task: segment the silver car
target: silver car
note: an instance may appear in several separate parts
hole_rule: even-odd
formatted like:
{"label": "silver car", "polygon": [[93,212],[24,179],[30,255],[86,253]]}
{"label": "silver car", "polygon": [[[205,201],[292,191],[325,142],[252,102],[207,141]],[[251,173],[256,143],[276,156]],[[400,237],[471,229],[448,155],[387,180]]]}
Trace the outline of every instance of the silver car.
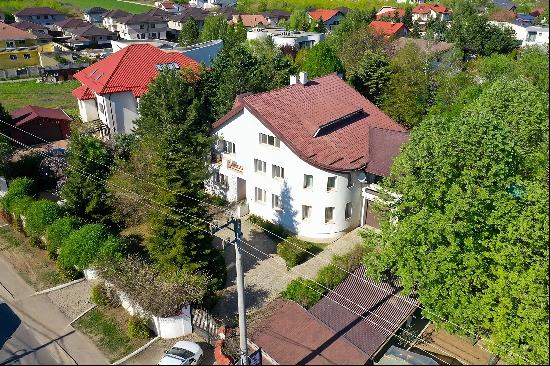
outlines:
{"label": "silver car", "polygon": [[179,341],[169,350],[165,354],[162,359],[158,363],[158,365],[198,365],[201,363],[203,356],[203,352],[200,346],[194,342],[184,341]]}

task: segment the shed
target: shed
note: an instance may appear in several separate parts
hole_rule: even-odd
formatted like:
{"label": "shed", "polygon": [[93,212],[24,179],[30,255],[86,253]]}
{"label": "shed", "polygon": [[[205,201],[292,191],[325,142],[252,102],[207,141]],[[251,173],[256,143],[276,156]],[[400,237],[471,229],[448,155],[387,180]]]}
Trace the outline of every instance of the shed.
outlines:
{"label": "shed", "polygon": [[70,122],[73,120],[61,109],[54,109],[28,105],[19,109],[10,112],[13,121],[13,125],[18,128],[11,128],[10,132],[13,138],[27,145],[32,145],[44,143],[44,140],[50,142],[67,139],[70,129]]}

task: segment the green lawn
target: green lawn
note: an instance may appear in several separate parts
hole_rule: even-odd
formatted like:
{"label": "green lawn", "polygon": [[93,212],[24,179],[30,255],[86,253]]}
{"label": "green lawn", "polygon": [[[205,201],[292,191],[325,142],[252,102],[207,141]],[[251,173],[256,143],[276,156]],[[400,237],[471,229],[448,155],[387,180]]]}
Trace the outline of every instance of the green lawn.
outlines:
{"label": "green lawn", "polygon": [[69,81],[61,83],[38,83],[33,80],[32,81],[16,82],[10,82],[0,83],[0,103],[9,111],[28,105],[33,105],[52,108],[63,108],[69,113],[77,112],[78,108],[77,100],[70,92],[81,84],[77,81]]}
{"label": "green lawn", "polygon": [[81,9],[85,9],[90,8],[95,6],[104,8],[109,9],[118,9],[126,11],[132,13],[142,13],[151,10],[152,8],[151,6],[135,4],[122,1],[114,0],[62,0],[61,2],[69,6],[76,7]]}
{"label": "green lawn", "polygon": [[126,323],[129,318],[128,313],[122,308],[96,307],[81,318],[74,324],[75,327],[90,337],[98,347],[107,357],[112,362],[117,360],[125,356],[145,344],[149,340],[136,340],[129,337],[126,330]]}

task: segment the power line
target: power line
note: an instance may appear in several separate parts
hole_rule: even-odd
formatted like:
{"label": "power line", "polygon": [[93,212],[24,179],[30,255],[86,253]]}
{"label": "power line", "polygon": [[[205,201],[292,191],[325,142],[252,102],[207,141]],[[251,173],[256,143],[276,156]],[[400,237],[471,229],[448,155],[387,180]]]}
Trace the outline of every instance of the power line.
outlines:
{"label": "power line", "polygon": [[[486,341],[507,352],[512,355],[516,356],[529,363],[534,363],[526,358],[504,347],[497,344],[488,338],[485,338],[466,328],[448,320],[441,316],[430,311],[418,304],[411,303],[408,298],[404,299],[412,305],[417,306],[425,312],[434,316],[481,339]],[[204,204],[220,209],[220,207],[212,204],[178,192],[176,192],[168,188],[160,186],[121,170],[122,173],[146,183],[176,194],[183,196]],[[320,254],[315,254],[280,236],[264,228],[253,222],[248,221],[253,225],[266,232],[294,246],[299,250],[309,254],[312,258],[317,256]],[[335,264],[331,261],[320,257],[324,262],[362,281],[366,282],[366,279],[359,276]],[[12,125],[4,121],[0,120],[1,122],[39,139],[48,142],[48,141],[29,132]],[[150,201],[192,217],[192,215],[186,214],[176,208],[171,207],[147,198]],[[87,159],[93,161],[110,169],[111,167],[102,163],[81,155],[76,154]],[[375,285],[391,296],[397,296],[382,287]],[[226,212],[233,214],[230,210],[221,208]],[[123,190],[125,189],[112,183],[109,183]],[[12,140],[14,141],[25,146],[25,145],[16,140]],[[138,193],[131,191],[128,192],[138,195]],[[199,218],[194,217],[196,219],[207,222]],[[9,136],[5,135],[5,136],[11,139]]]}

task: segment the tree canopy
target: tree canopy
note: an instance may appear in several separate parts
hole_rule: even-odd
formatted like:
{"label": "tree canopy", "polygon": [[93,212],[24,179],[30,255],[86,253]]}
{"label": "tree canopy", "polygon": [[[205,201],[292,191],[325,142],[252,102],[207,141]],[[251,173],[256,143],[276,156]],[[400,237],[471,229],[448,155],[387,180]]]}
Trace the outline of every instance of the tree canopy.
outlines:
{"label": "tree canopy", "polygon": [[309,77],[314,78],[327,75],[335,72],[340,73],[344,73],[344,68],[333,47],[327,42],[320,42],[307,51],[304,62],[302,66],[302,71],[308,72]]}
{"label": "tree canopy", "polygon": [[178,40],[180,46],[187,46],[195,44],[198,42],[200,35],[199,27],[195,19],[191,16],[184,24],[179,35]]}

